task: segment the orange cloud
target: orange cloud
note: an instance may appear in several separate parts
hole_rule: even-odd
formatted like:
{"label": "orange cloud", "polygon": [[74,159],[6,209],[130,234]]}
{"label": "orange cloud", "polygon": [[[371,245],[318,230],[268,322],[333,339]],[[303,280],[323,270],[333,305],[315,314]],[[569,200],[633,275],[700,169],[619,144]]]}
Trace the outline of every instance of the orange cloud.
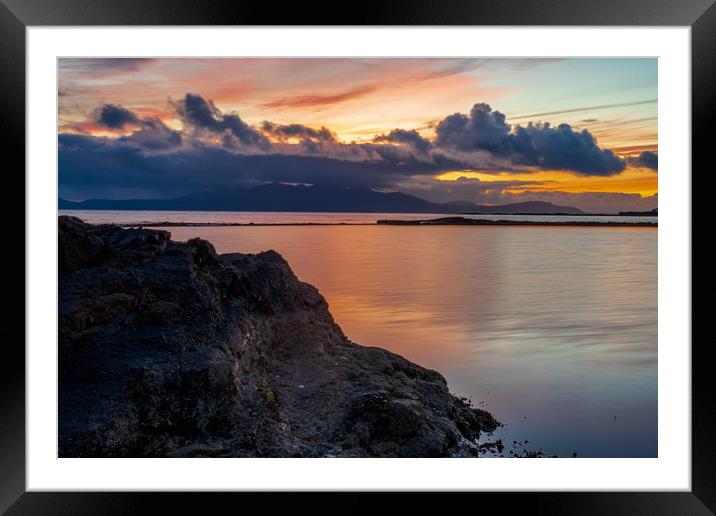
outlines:
{"label": "orange cloud", "polygon": [[361,86],[349,90],[334,94],[328,93],[319,93],[298,95],[294,95],[278,99],[264,103],[261,107],[270,108],[286,108],[299,107],[320,108],[326,105],[341,103],[349,101],[363,96],[374,91],[375,86]]}

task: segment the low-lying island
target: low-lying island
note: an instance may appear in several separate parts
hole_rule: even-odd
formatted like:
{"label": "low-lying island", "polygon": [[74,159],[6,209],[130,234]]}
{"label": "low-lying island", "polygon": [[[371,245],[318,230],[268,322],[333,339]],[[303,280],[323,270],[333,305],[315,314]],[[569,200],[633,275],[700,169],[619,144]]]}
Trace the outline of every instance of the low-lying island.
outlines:
{"label": "low-lying island", "polygon": [[589,227],[595,226],[602,227],[657,227],[657,222],[617,221],[571,220],[553,221],[509,220],[476,219],[456,216],[454,217],[445,217],[433,219],[412,220],[390,219],[377,220],[377,224],[382,225],[468,225],[491,226],[566,226]]}

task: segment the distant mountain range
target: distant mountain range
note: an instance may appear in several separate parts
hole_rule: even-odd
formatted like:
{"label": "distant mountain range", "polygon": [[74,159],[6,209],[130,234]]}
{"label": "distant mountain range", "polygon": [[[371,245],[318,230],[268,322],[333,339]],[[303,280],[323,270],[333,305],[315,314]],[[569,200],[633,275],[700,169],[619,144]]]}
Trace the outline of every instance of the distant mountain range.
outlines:
{"label": "distant mountain range", "polygon": [[493,206],[481,205],[463,201],[436,203],[399,192],[387,193],[364,189],[355,189],[329,185],[295,186],[275,183],[242,190],[201,192],[189,194],[175,199],[129,199],[123,200],[93,199],[77,202],[59,199],[59,209],[78,210],[213,211],[265,211],[288,212],[365,212],[388,213],[464,213],[487,214],[582,214],[582,210],[574,207],[554,205],[548,202],[532,201]]}

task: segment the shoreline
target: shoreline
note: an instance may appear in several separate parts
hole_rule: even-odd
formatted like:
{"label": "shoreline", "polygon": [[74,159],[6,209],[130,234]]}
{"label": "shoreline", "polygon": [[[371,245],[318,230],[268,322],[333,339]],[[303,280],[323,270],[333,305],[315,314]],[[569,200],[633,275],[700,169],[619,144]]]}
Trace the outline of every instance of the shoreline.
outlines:
{"label": "shoreline", "polygon": [[364,222],[282,222],[272,223],[268,222],[264,223],[257,223],[253,222],[245,223],[221,222],[173,222],[165,221],[163,222],[120,223],[108,223],[127,228],[142,228],[185,227],[225,227],[264,226],[362,226],[375,225],[378,223]]}
{"label": "shoreline", "polygon": [[[375,222],[251,222],[244,223],[228,222],[186,222],[182,221],[176,222],[165,221],[159,222],[111,223],[121,227],[130,228],[209,227],[253,227],[290,226],[372,226],[381,225],[414,226],[456,225],[467,226],[506,226],[559,227],[637,227],[658,228],[658,222],[604,221],[544,221],[472,219],[461,217],[450,217],[448,218],[408,220],[394,219],[382,219]],[[91,223],[98,226],[104,223]]]}
{"label": "shoreline", "polygon": [[[315,287],[298,279],[286,261],[276,252],[218,254],[211,243],[197,237],[186,242],[172,241],[168,231],[87,224],[74,217],[58,217],[58,372],[58,457],[375,457],[476,457],[504,449],[503,441],[491,437],[503,424],[467,398],[452,394],[444,376],[379,347],[362,346],[348,338],[332,317],[326,300]],[[87,374],[88,363],[98,374]]]}

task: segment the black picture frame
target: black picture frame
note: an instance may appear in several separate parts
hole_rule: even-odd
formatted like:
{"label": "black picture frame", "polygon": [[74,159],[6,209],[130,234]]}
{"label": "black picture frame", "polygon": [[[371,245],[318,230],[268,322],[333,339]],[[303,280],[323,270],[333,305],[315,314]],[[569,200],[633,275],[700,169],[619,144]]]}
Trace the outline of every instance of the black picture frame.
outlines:
{"label": "black picture frame", "polygon": [[[397,1],[365,0],[356,5],[317,2],[274,5],[267,2],[171,0],[0,0],[0,124],[7,191],[15,198],[24,199],[25,133],[25,31],[28,26],[93,25],[532,25],[590,25],[691,26],[692,62],[692,162],[694,168],[712,167],[710,136],[716,97],[716,10],[713,0],[445,0],[438,2],[427,0]],[[253,499],[253,494],[163,493],[49,493],[25,492],[25,355],[21,337],[11,336],[8,323],[4,331],[5,336],[1,362],[0,509],[10,514],[120,514],[156,511],[220,513],[237,510],[237,497]],[[716,509],[716,469],[714,407],[709,395],[713,376],[707,355],[711,340],[695,341],[692,350],[692,492],[592,493],[479,493],[479,502],[462,500],[483,512],[493,506],[501,510],[528,508],[533,512],[556,514],[712,514]],[[8,218],[7,236],[12,241],[10,271],[25,270],[25,225]],[[362,513],[379,503],[379,494],[366,494],[355,502],[341,505]],[[404,512],[425,504],[423,495],[411,495],[402,501]],[[289,504],[315,505],[314,496],[291,494]],[[10,305],[24,312],[24,304],[13,298]],[[18,272],[6,273],[20,282]]]}

